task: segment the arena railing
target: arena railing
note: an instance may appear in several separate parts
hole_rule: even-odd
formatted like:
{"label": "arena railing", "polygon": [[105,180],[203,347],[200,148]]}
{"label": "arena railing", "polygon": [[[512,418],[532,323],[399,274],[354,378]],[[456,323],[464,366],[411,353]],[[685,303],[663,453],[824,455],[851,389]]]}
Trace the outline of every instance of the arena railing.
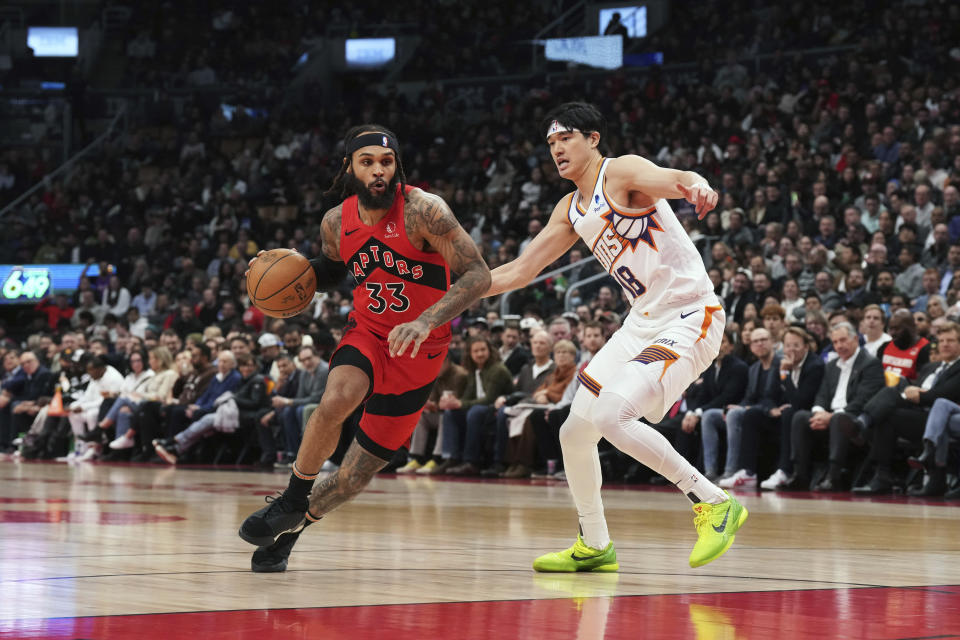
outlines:
{"label": "arena railing", "polygon": [[609,272],[601,271],[601,272],[573,282],[568,283],[564,298],[564,311],[568,311],[572,310],[570,300],[574,292],[584,285],[612,277]]}
{"label": "arena railing", "polygon": [[[585,258],[578,261],[550,271],[540,275],[532,280],[524,289],[562,274],[566,272],[585,265],[596,259],[592,256]],[[514,291],[508,291],[500,295],[500,314],[502,318],[505,315],[509,314],[509,299]],[[601,276],[609,276],[605,271]]]}
{"label": "arena railing", "polygon": [[121,123],[125,123],[126,109],[121,107],[110,122],[104,132],[84,148],[75,154],[53,171],[45,176],[37,183],[23,193],[16,199],[0,210],[0,220],[9,212],[14,210],[33,195],[47,186],[53,181],[67,175],[74,169],[78,162],[100,148],[111,136]]}

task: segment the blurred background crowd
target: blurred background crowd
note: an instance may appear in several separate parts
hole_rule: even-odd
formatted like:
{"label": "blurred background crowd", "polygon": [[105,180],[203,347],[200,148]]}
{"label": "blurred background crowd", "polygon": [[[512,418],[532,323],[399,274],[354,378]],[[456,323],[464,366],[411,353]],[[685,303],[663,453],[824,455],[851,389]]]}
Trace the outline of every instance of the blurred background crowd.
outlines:
{"label": "blurred background crowd", "polygon": [[[443,195],[493,268],[516,257],[538,233],[570,185],[559,179],[536,124],[545,110],[567,99],[593,101],[608,118],[605,155],[638,154],[664,166],[699,172],[720,194],[720,205],[701,222],[683,201],[670,203],[698,248],[727,313],[728,340],[716,362],[658,425],[685,455],[726,486],[956,495],[957,464],[951,438],[959,437],[960,385],[952,369],[960,354],[960,124],[960,6],[952,2],[730,3],[671,2],[668,23],[646,39],[623,39],[631,54],[663,53],[664,65],[601,71],[542,61],[531,68],[530,40],[583,3],[540,0],[507,9],[480,2],[363,3],[363,8],[320,8],[299,0],[264,5],[217,1],[110,7],[123,18],[104,32],[113,60],[69,69],[61,100],[44,108],[45,136],[65,136],[72,150],[100,141],[65,172],[45,179],[61,162],[48,144],[10,145],[0,150],[0,245],[9,264],[75,263],[89,266],[74,292],[3,309],[3,396],[0,400],[0,449],[22,456],[151,461],[281,464],[295,456],[303,423],[323,392],[327,364],[351,309],[351,282],[321,294],[303,314],[283,321],[264,317],[244,295],[246,262],[260,250],[286,246],[317,256],[321,215],[338,201],[324,194],[342,161],[345,129],[362,122],[379,122],[398,133],[409,184]],[[387,469],[401,472],[564,478],[557,434],[577,383],[575,374],[618,326],[628,308],[618,287],[579,244],[527,290],[480,301],[454,323],[455,343],[411,448]],[[402,69],[309,77],[310,53],[330,38],[401,33],[418,30]],[[29,93],[51,66],[30,54],[13,58],[0,77],[5,91]],[[643,468],[609,449],[601,457],[609,478],[658,482]],[[101,135],[118,109],[120,89],[128,90],[120,125]],[[431,13],[425,32],[413,16]]]}

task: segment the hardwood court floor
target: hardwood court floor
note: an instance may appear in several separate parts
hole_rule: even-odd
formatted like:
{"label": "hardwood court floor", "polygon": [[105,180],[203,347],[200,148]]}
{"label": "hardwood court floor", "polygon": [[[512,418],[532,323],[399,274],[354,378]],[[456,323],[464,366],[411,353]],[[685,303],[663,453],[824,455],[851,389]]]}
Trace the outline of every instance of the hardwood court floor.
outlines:
{"label": "hardwood court floor", "polygon": [[826,499],[810,494],[741,494],[751,516],[726,556],[703,568],[689,569],[686,558],[695,539],[689,503],[675,490],[610,487],[603,497],[621,565],[620,574],[541,575],[529,569],[535,555],[568,546],[576,532],[576,520],[566,485],[553,482],[478,482],[379,476],[364,495],[309,530],[300,541],[286,574],[253,574],[248,570],[252,548],[235,535],[240,521],[286,482],[286,473],[196,470],[154,466],[35,464],[0,462],[0,637],[45,638],[413,638],[465,639],[480,638],[936,638],[960,637],[960,503],[897,498],[874,500]]}

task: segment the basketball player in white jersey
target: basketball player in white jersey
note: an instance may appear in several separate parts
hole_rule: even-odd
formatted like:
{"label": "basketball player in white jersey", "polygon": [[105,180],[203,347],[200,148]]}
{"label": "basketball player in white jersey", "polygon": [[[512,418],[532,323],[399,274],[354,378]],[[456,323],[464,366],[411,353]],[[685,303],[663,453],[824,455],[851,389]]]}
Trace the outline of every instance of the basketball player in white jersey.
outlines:
{"label": "basketball player in white jersey", "polygon": [[701,219],[717,204],[717,193],[696,173],[662,168],[634,154],[605,159],[598,148],[606,126],[597,108],[585,103],[566,103],[547,115],[541,128],[560,176],[575,183],[577,190],[559,201],[545,227],[518,259],[493,270],[488,297],[526,286],[534,277],[582,238],[600,263],[621,286],[633,305],[623,324],[579,376],[581,384],[560,435],[567,479],[579,514],[580,534],[571,548],[536,558],[533,569],[541,572],[616,571],[619,567],[605,520],[601,498],[601,470],[596,443],[603,438],[672,482],[692,501],[698,538],[689,559],[690,566],[702,566],[726,552],[748,514],[743,505],[713,484],[671,447],[665,438],[639,418],[655,424],[717,356],[726,319],[699,254],[665,199],[683,198],[695,205]]}

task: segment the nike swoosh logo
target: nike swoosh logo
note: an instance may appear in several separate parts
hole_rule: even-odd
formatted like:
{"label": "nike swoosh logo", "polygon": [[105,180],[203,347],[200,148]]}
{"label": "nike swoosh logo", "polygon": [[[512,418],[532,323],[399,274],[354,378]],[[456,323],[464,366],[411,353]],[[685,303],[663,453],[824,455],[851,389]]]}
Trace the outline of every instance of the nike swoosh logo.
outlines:
{"label": "nike swoosh logo", "polygon": [[684,319],[696,313],[697,312],[695,309],[695,311],[685,314],[681,312],[680,317],[682,319]]}
{"label": "nike swoosh logo", "polygon": [[572,559],[577,561],[581,561],[591,559],[590,557],[580,557],[578,556],[574,553],[572,553],[571,556]]}
{"label": "nike swoosh logo", "polygon": [[348,236],[358,231],[359,229],[360,228],[357,228],[347,231],[344,232],[345,235]]}
{"label": "nike swoosh logo", "polygon": [[713,525],[713,529],[718,533],[723,533],[725,530],[730,512],[730,509],[728,508],[725,514],[723,521],[719,527]]}
{"label": "nike swoosh logo", "polygon": [[426,356],[428,360],[429,359],[434,359],[440,356],[441,354],[442,353],[437,353],[435,354],[429,354]]}

